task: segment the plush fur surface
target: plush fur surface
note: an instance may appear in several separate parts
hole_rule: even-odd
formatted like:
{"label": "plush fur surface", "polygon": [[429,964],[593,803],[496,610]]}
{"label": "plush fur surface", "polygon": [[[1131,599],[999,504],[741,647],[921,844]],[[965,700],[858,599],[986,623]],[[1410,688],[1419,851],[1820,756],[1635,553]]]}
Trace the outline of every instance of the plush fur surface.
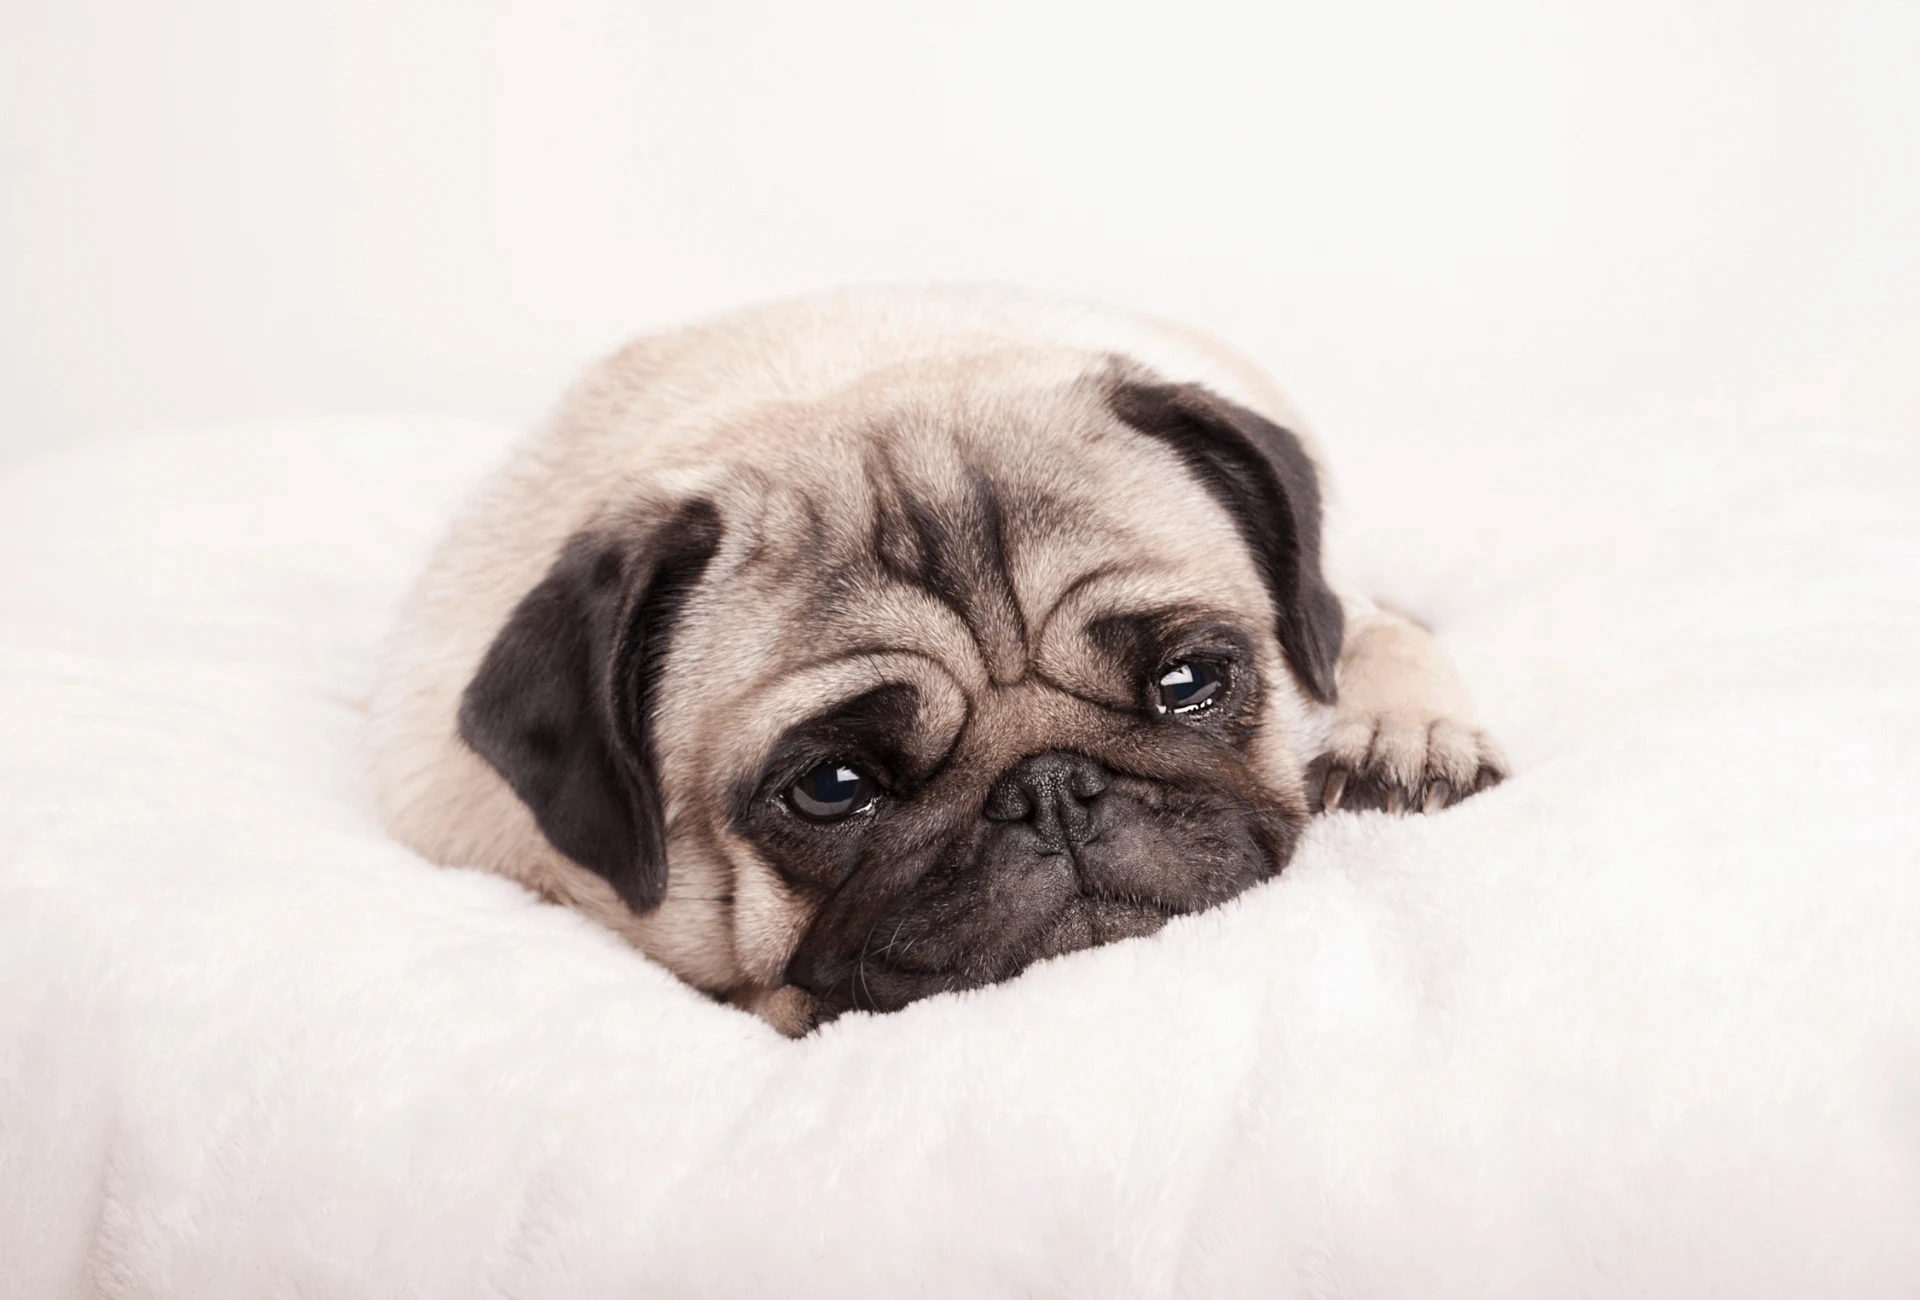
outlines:
{"label": "plush fur surface", "polygon": [[691,990],[599,926],[490,874],[430,867],[382,834],[365,775],[364,711],[375,645],[455,498],[502,450],[504,433],[415,422],[184,436],[73,452],[0,477],[0,1296],[1613,1296],[1910,1296],[1920,1291],[1920,534],[1920,448],[1832,434],[1725,442],[1625,434],[1608,446],[1525,439],[1336,461],[1377,586],[1424,619],[1459,662],[1516,770],[1507,785],[1427,819],[1344,813],[1316,820],[1289,870],[1216,912],[1180,919],[1155,936],[1042,964],[1011,983],[839,1022],[798,1043]]}

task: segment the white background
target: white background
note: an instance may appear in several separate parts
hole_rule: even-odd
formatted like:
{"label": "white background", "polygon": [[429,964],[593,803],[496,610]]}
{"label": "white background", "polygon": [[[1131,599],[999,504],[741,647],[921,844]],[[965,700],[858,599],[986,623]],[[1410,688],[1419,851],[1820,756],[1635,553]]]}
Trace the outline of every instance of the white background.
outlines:
{"label": "white background", "polygon": [[1622,422],[1920,430],[1920,4],[1575,0],[1247,4],[622,4],[607,0],[323,0],[0,0],[0,460],[79,437],[259,417],[409,410],[527,420],[590,358],[629,334],[749,300],[855,280],[990,276],[1090,292],[1213,326],[1270,365],[1329,436],[1581,435]]}

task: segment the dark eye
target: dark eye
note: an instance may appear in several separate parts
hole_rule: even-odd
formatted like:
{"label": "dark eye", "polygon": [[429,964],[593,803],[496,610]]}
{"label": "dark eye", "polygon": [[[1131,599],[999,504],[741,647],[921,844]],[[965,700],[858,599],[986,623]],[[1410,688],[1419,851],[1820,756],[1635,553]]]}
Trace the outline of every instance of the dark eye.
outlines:
{"label": "dark eye", "polygon": [[837,820],[864,811],[874,804],[877,791],[876,782],[858,769],[835,760],[815,765],[788,788],[786,798],[795,811],[810,820],[823,821]]}
{"label": "dark eye", "polygon": [[1155,707],[1162,713],[1189,714],[1204,710],[1216,703],[1225,686],[1225,669],[1217,664],[1195,660],[1175,662],[1160,671],[1153,690]]}

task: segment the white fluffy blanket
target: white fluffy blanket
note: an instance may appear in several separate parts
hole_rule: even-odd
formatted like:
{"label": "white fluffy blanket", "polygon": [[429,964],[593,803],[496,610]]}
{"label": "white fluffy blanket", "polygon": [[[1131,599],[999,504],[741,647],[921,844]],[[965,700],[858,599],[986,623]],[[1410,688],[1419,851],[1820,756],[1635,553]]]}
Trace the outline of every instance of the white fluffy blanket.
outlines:
{"label": "white fluffy blanket", "polygon": [[1911,1297],[1920,1293],[1920,446],[1832,435],[1722,443],[1674,437],[1333,451],[1388,592],[1430,619],[1458,658],[1517,769],[1509,785],[1434,818],[1327,817],[1279,880],[1154,937],[1045,964],[1009,985],[840,1022],[799,1043],[699,997],[606,935],[492,877],[428,866],[382,836],[362,776],[361,709],[374,645],[453,498],[500,449],[498,431],[415,422],[240,431],[88,448],[0,475],[0,1296],[276,1296],[1647,1296]]}

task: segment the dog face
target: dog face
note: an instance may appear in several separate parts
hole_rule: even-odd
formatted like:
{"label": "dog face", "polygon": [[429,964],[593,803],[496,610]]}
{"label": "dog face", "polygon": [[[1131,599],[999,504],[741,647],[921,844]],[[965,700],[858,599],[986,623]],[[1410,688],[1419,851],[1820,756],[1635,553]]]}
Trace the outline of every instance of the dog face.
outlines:
{"label": "dog face", "polygon": [[[835,399],[759,407],[733,416],[678,462],[619,486],[512,611],[464,692],[459,733],[512,787],[554,849],[604,879],[632,913],[656,917],[657,955],[682,970],[730,968],[744,987],[803,991],[808,1024],[850,1009],[890,1010],[932,993],[1006,979],[1038,959],[1157,929],[1168,917],[1218,904],[1283,866],[1309,813],[1300,780],[1341,645],[1340,610],[1319,573],[1320,502],[1313,464],[1288,432],[1197,387],[1168,385],[1117,362],[1090,376],[986,383],[962,366],[869,385]],[[726,964],[695,949],[729,946]]]}

